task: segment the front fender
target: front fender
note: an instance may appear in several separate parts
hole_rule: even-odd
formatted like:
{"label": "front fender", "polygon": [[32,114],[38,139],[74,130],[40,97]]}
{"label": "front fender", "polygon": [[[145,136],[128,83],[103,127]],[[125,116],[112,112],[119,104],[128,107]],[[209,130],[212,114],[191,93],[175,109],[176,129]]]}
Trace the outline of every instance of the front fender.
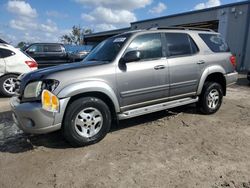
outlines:
{"label": "front fender", "polygon": [[76,95],[88,92],[100,92],[108,96],[112,101],[114,105],[116,112],[120,112],[120,108],[118,100],[116,95],[113,89],[106,83],[102,81],[84,81],[86,82],[81,82],[72,84],[62,89],[57,95],[59,98],[63,98],[72,97]]}
{"label": "front fender", "polygon": [[203,87],[204,84],[206,79],[210,74],[215,73],[220,73],[224,75],[226,74],[226,73],[223,67],[219,65],[214,65],[207,67],[203,72],[198,86],[197,95],[200,95],[202,91]]}

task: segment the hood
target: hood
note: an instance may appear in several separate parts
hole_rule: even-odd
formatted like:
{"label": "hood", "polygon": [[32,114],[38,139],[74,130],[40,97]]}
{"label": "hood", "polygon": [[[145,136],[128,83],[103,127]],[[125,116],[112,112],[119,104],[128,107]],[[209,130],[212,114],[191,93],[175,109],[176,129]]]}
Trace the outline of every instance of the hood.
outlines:
{"label": "hood", "polygon": [[91,62],[87,61],[85,62],[81,62],[66,64],[40,69],[22,75],[17,79],[21,80],[20,90],[23,91],[26,85],[30,82],[37,81],[41,81],[45,79],[52,74],[60,72],[67,71],[75,69],[82,69],[88,67],[96,66],[101,65],[106,63],[108,62],[97,61],[99,62]]}

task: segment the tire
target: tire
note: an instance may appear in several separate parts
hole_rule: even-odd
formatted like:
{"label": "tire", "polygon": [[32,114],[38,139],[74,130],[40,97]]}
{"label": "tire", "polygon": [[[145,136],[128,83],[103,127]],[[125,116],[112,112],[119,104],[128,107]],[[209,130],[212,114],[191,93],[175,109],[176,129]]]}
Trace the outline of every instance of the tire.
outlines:
{"label": "tire", "polygon": [[200,94],[199,106],[202,113],[207,115],[216,113],[220,108],[223,100],[223,96],[222,87],[219,83],[213,82],[206,82],[204,85],[202,92],[201,96]]}
{"label": "tire", "polygon": [[84,97],[76,100],[71,103],[68,107],[66,111],[65,116],[63,123],[63,129],[62,127],[63,134],[66,139],[71,145],[75,147],[79,147],[88,145],[96,143],[103,139],[109,131],[111,126],[111,115],[110,110],[106,104],[106,103],[99,99],[94,97]]}
{"label": "tire", "polygon": [[10,97],[14,95],[15,84],[14,82],[15,82],[18,76],[14,74],[7,74],[9,75],[2,76],[0,79],[0,91],[1,95],[2,95],[6,97]]}

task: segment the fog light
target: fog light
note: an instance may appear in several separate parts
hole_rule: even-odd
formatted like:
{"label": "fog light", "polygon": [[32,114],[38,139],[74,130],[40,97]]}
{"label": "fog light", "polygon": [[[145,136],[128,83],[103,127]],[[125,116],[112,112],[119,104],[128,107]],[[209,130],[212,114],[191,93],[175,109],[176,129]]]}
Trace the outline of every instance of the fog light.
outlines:
{"label": "fog light", "polygon": [[54,112],[59,112],[59,100],[56,95],[55,95],[49,91],[47,90],[43,90],[42,95],[42,108],[47,111]]}

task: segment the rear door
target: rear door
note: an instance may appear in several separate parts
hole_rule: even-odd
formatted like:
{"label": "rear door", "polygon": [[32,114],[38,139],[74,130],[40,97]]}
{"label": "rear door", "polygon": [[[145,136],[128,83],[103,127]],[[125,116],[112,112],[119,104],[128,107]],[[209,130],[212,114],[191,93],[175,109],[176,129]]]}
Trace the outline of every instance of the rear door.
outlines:
{"label": "rear door", "polygon": [[169,87],[169,83],[167,75],[168,71],[168,67],[166,58],[163,58],[162,46],[161,33],[152,33],[148,34],[143,34],[135,37],[128,47],[124,54],[130,51],[137,50],[141,52],[141,61],[127,63],[125,68],[120,68],[117,74],[117,83],[119,91],[122,109],[123,110],[127,110],[133,108],[144,106],[148,105],[152,103],[157,103],[163,96],[164,92],[167,92]]}
{"label": "rear door", "polygon": [[57,65],[67,63],[66,54],[65,52],[60,44],[47,44],[49,45],[44,45],[44,54],[45,54],[48,61],[49,63],[50,61],[50,65]]}
{"label": "rear door", "polygon": [[193,40],[188,34],[184,33],[176,33],[170,32],[166,34],[167,50],[167,54],[169,66],[170,84],[170,95],[171,99],[183,98],[182,97],[195,95],[197,89],[200,76],[200,68],[199,64],[204,62],[200,62],[199,59],[200,59],[199,50],[197,46]]}

